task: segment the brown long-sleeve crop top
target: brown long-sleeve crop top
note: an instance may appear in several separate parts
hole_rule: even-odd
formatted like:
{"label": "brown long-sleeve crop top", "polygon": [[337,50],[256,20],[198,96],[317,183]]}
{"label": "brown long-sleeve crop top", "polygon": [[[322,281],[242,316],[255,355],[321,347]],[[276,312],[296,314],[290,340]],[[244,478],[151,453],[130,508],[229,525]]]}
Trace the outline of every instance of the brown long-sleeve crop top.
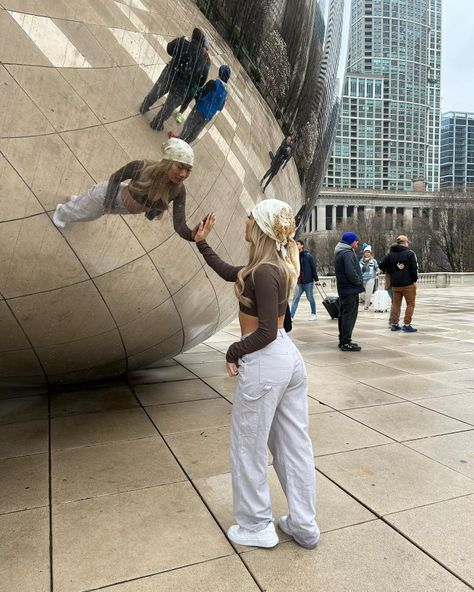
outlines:
{"label": "brown long-sleeve crop top", "polygon": [[[243,295],[252,300],[253,304],[249,308],[239,302],[240,311],[251,316],[258,317],[258,329],[240,341],[233,343],[227,351],[226,358],[228,362],[237,363],[239,358],[244,355],[261,349],[276,339],[278,328],[278,318],[284,315],[287,307],[287,291],[286,280],[279,269],[271,264],[262,264],[256,268],[253,274],[253,280],[251,275],[246,278]],[[233,282],[237,281],[237,275],[243,266],[233,266],[223,261],[204,240],[195,243],[209,266],[226,281]]]}
{"label": "brown long-sleeve crop top", "polygon": [[[137,180],[142,170],[146,164],[144,160],[136,160],[128,163],[112,174],[109,179],[104,203],[106,212],[111,210],[118,194],[120,183],[126,180]],[[193,241],[192,230],[187,226],[186,221],[185,207],[186,201],[186,190],[183,184],[177,188],[176,194],[171,196],[169,201],[173,203],[173,225],[175,230],[182,238],[191,242]],[[160,199],[156,200],[151,200],[149,195],[142,195],[136,194],[129,188],[130,195],[136,201],[153,212],[151,218],[166,210],[167,208]]]}

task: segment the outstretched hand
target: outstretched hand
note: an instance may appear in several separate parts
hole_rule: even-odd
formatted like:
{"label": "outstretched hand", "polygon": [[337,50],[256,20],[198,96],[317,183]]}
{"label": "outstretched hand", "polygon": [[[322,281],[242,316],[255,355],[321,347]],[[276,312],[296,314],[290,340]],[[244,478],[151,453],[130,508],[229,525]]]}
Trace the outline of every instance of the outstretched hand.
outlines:
{"label": "outstretched hand", "polygon": [[206,215],[204,219],[199,223],[194,232],[194,237],[195,243],[207,239],[207,237],[214,226],[215,225],[216,217],[214,213],[211,213]]}

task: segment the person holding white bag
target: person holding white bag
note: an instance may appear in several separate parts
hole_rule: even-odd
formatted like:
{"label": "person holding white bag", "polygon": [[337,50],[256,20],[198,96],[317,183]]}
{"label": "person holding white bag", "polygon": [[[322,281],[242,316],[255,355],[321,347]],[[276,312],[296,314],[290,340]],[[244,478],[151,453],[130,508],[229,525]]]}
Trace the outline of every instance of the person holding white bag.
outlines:
{"label": "person holding white bag", "polygon": [[365,291],[364,298],[364,310],[368,310],[370,305],[372,296],[374,289],[376,278],[378,274],[378,264],[372,254],[372,249],[371,245],[366,245],[363,255],[360,261],[360,267],[361,267],[363,283]]}

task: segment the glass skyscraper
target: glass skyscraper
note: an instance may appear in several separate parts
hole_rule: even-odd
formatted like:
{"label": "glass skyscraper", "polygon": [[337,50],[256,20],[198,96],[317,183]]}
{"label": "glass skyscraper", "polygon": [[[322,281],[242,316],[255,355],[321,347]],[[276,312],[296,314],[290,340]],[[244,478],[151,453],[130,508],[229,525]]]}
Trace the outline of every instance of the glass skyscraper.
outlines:
{"label": "glass skyscraper", "polygon": [[474,113],[467,113],[451,112],[443,115],[441,129],[441,189],[449,189],[465,191],[474,188]]}
{"label": "glass skyscraper", "polygon": [[412,191],[415,187],[437,192],[439,186],[441,19],[441,0],[352,0],[350,35],[347,65],[337,134],[325,181],[326,187]]}

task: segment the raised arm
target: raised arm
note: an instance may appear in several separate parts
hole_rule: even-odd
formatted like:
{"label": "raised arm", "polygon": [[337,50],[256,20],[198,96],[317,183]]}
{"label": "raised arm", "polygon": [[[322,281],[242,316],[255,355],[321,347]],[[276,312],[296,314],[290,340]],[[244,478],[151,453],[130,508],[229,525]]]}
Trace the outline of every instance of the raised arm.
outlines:
{"label": "raised arm", "polygon": [[204,239],[195,243],[196,245],[208,265],[221,277],[226,281],[233,282],[237,281],[237,274],[242,268],[242,266],[233,266],[222,260],[208,244]]}
{"label": "raised arm", "polygon": [[186,190],[183,184],[179,193],[173,201],[173,225],[176,232],[184,239],[191,242],[194,242],[193,231],[188,226],[186,220]]}
{"label": "raised arm", "polygon": [[128,163],[111,175],[109,179],[104,202],[104,206],[106,211],[110,210],[117,195],[120,184],[122,181],[130,179],[136,179],[146,163],[142,160],[136,160]]}

